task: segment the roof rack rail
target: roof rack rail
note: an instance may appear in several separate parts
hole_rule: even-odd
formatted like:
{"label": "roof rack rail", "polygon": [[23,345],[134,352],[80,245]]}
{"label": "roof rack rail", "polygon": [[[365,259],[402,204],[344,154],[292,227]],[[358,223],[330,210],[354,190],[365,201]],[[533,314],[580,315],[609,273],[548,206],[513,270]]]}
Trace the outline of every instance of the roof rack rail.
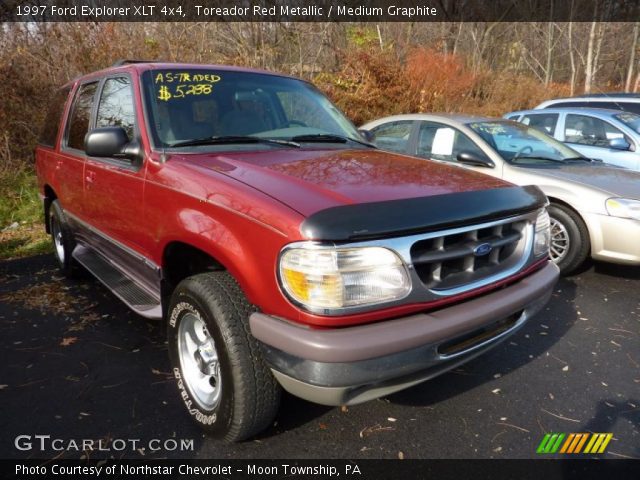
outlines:
{"label": "roof rack rail", "polygon": [[146,63],[153,63],[158,61],[144,60],[126,59],[122,59],[117,61],[111,66],[115,67],[129,64]]}

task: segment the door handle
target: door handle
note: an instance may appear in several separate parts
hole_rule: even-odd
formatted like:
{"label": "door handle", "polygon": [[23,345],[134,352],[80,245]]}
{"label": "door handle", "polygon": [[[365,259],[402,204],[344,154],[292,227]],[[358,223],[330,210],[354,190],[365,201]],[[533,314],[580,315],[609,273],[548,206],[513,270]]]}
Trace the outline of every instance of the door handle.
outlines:
{"label": "door handle", "polygon": [[90,184],[93,184],[95,180],[96,174],[94,171],[90,171],[86,173],[85,178],[86,182]]}

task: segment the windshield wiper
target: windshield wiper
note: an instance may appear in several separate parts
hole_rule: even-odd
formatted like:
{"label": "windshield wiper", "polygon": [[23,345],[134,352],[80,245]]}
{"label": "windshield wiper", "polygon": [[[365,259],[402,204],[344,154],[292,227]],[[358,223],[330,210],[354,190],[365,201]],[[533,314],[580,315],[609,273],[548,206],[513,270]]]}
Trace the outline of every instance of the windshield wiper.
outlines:
{"label": "windshield wiper", "polygon": [[573,162],[578,161],[591,162],[595,161],[593,159],[585,157],[569,157],[571,158],[566,158],[562,160],[565,162]]}
{"label": "windshield wiper", "polygon": [[233,136],[217,136],[186,140],[167,145],[171,148],[176,147],[196,146],[203,145],[232,144],[249,144],[258,143],[271,144],[283,146],[290,146],[300,148],[300,144],[294,141],[283,140],[250,136]]}
{"label": "windshield wiper", "polygon": [[376,146],[368,142],[350,137],[343,136],[332,134],[306,134],[292,137],[291,140],[299,142],[320,143],[348,143],[346,142],[351,141],[370,147],[378,148]]}
{"label": "windshield wiper", "polygon": [[565,160],[559,159],[555,159],[550,157],[540,156],[519,156],[512,158],[511,162],[515,162],[519,160],[537,160],[550,161],[560,163],[561,163]]}

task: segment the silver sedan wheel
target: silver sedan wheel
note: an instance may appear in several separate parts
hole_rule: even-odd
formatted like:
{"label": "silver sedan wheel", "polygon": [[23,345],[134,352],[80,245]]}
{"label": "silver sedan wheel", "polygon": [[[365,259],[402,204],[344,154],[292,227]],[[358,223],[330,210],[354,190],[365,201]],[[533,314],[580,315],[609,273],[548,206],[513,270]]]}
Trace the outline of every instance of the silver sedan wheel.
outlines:
{"label": "silver sedan wheel", "polygon": [[550,230],[551,234],[550,253],[551,259],[556,263],[558,263],[566,257],[570,248],[570,237],[568,231],[565,226],[556,219],[552,217],[550,220]]}
{"label": "silver sedan wheel", "polygon": [[61,226],[58,220],[54,214],[51,221],[51,231],[53,239],[56,254],[57,258],[61,265],[64,265],[65,259],[65,252],[63,235]]}
{"label": "silver sedan wheel", "polygon": [[200,407],[205,410],[211,410],[219,404],[222,385],[218,355],[213,339],[209,333],[204,322],[199,317],[192,313],[187,313],[180,322],[178,336],[178,351],[184,382]]}

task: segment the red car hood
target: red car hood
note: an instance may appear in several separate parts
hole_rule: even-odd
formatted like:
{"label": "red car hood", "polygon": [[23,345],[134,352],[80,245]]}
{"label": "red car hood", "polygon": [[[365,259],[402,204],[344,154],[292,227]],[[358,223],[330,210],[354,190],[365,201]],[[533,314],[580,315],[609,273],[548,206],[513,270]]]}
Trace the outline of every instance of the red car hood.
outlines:
{"label": "red car hood", "polygon": [[430,196],[451,193],[513,186],[505,181],[457,167],[377,150],[269,150],[271,151],[216,154],[192,154],[183,155],[186,161],[224,174],[253,187],[278,200],[305,216],[327,208],[347,204],[362,203]]}

